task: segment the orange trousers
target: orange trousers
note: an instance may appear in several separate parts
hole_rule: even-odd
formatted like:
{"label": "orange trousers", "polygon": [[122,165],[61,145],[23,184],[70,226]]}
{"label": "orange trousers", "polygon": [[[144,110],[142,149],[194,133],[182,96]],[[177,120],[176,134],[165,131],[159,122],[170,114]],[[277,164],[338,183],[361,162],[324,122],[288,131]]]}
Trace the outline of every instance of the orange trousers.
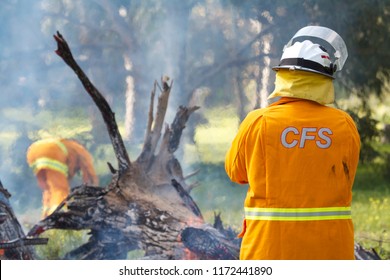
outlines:
{"label": "orange trousers", "polygon": [[52,213],[62,201],[66,198],[70,191],[70,188],[67,177],[63,174],[57,171],[49,169],[41,169],[36,175],[39,187],[41,188],[43,193],[42,196],[43,209],[42,214],[42,218],[44,218]]}

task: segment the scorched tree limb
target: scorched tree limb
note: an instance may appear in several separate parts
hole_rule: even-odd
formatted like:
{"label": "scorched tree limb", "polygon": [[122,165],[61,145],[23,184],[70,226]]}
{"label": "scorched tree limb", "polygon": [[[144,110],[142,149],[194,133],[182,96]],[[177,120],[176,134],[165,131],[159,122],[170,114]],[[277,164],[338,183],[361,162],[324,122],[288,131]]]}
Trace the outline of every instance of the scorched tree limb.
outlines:
{"label": "scorched tree limb", "polygon": [[86,90],[93,100],[97,106],[101,113],[108,130],[109,135],[117,158],[119,169],[119,174],[123,174],[130,166],[130,160],[115,120],[115,115],[112,111],[107,101],[98,90],[91,82],[84,72],[74,59],[71,51],[66,41],[61,34],[57,30],[57,34],[54,37],[57,43],[57,47],[56,54],[61,57],[64,61],[76,74]]}

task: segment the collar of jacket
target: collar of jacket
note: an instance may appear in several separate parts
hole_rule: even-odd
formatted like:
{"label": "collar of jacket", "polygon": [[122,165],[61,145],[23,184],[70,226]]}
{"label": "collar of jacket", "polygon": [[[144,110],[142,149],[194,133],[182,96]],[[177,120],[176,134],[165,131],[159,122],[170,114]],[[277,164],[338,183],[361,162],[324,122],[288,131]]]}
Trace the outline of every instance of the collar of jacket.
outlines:
{"label": "collar of jacket", "polygon": [[329,104],[334,102],[334,88],[332,79],[323,75],[318,74],[305,71],[293,71],[281,69],[276,72],[275,89],[268,98],[269,99],[277,97],[289,97],[300,98],[314,101],[324,105]]}

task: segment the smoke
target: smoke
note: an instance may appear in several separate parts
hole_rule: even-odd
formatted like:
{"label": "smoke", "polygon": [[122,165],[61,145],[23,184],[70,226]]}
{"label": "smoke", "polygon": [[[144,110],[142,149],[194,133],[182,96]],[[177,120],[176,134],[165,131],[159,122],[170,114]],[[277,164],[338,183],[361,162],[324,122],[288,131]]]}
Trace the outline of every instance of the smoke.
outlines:
{"label": "smoke", "polygon": [[40,56],[45,50],[45,42],[40,31],[41,10],[35,1],[0,1],[0,23],[2,27],[0,31],[0,90],[1,94],[0,121],[0,177],[5,188],[9,190],[12,196],[10,201],[16,210],[26,211],[27,207],[34,208],[40,205],[40,192],[26,163],[25,153],[31,141],[27,135],[31,128],[36,128],[36,124],[32,119],[41,105],[39,101],[42,91],[40,86],[42,77],[41,72],[46,67]]}
{"label": "smoke", "polygon": [[125,132],[124,139],[129,140],[131,137],[133,131],[134,119],[134,106],[135,102],[134,83],[134,79],[130,76],[129,75],[126,79],[127,86],[126,95],[126,105],[125,126]]}
{"label": "smoke", "polygon": [[[146,5],[125,1],[118,7],[106,1],[52,1],[5,0],[0,2],[0,40],[0,79],[1,97],[0,120],[0,177],[4,185],[12,195],[11,202],[17,212],[25,212],[40,206],[41,194],[31,170],[27,165],[25,157],[28,146],[35,140],[49,136],[76,138],[89,147],[95,147],[94,143],[107,143],[107,137],[101,136],[107,131],[95,132],[91,140],[89,135],[97,121],[103,122],[99,115],[96,122],[90,116],[91,109],[85,109],[94,105],[72,72],[54,53],[56,46],[52,36],[58,29],[70,43],[74,55],[93,82],[105,96],[116,113],[118,123],[130,128],[127,132],[131,135],[135,114],[141,127],[136,138],[143,139],[143,126],[147,111],[143,110],[150,99],[148,95],[155,79],[167,74],[174,80],[178,75],[178,49],[182,46],[180,26],[169,19],[182,17],[178,14],[159,22],[140,18],[137,13],[130,10],[131,5],[140,5],[140,12],[145,12]],[[138,31],[138,48],[121,43],[123,39],[118,40],[108,37],[116,35],[106,30],[123,23],[120,18],[132,19],[137,25],[133,27],[135,31],[144,24],[152,28],[145,39]],[[177,107],[176,98],[172,96],[167,121],[172,120]],[[161,1],[151,1],[156,12],[168,13]],[[136,71],[130,66],[141,51],[142,61],[136,65],[143,67]],[[110,153],[106,152],[99,155],[105,162]],[[136,100],[141,112],[132,110]],[[112,22],[108,23],[110,11],[114,11]],[[93,114],[99,114],[95,107]],[[175,95],[176,85],[171,94]],[[139,83],[138,87],[133,86],[135,82]],[[104,125],[97,128],[104,130]],[[132,49],[125,50],[126,46]]]}
{"label": "smoke", "polygon": [[[264,65],[267,66],[263,68],[262,73],[262,78],[260,82],[261,86],[260,95],[260,107],[263,108],[267,106],[268,104],[267,98],[269,94],[269,86],[270,74],[271,62],[269,57],[265,56],[263,59],[264,61]],[[271,47],[272,40],[272,36],[270,35],[265,38],[262,52],[269,55]]]}
{"label": "smoke", "polygon": [[[126,138],[130,155],[138,155],[140,145],[143,141],[151,89],[155,80],[167,74],[174,81],[165,122],[171,123],[178,106],[191,104],[203,106],[190,117],[197,120],[187,126],[181,146],[186,152],[178,151],[179,157],[188,157],[182,162],[211,157],[197,155],[204,146],[209,153],[216,150],[207,144],[195,148],[194,137],[198,120],[203,125],[200,130],[204,135],[204,139],[212,139],[206,128],[228,132],[236,127],[236,110],[233,103],[240,98],[243,107],[260,91],[252,88],[261,88],[261,101],[265,99],[272,75],[269,70],[270,62],[268,58],[257,61],[256,55],[270,51],[271,38],[267,44],[259,40],[256,54],[248,44],[263,30],[263,25],[255,14],[251,15],[253,8],[251,2],[237,3],[239,10],[222,0],[192,1],[171,0],[125,1],[91,0],[82,1],[62,0],[1,0],[0,5],[0,91],[1,96],[0,119],[0,179],[13,196],[11,200],[17,212],[25,212],[40,207],[41,194],[34,177],[25,160],[26,149],[36,139],[51,136],[75,138],[87,146],[95,156],[100,177],[110,175],[105,163],[114,157],[104,124],[98,111],[74,74],[54,52],[56,45],[52,36],[59,29],[70,45],[75,57],[92,81],[107,99],[116,115],[116,119]],[[229,73],[236,73],[239,86],[230,87],[232,78]],[[255,67],[245,65],[245,61],[254,56]],[[216,120],[228,117],[217,124],[209,116],[216,116]],[[225,147],[218,145],[219,154],[223,154]],[[186,171],[191,166],[182,166]],[[264,13],[268,20],[270,14]],[[234,125],[228,120],[235,120]]]}

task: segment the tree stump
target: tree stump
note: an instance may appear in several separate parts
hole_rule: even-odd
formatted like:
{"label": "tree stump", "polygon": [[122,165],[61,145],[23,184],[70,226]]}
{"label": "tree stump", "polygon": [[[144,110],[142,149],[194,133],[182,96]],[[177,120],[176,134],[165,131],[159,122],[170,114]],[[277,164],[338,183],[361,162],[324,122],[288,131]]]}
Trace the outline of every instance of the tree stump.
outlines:
{"label": "tree stump", "polygon": [[[54,37],[58,46],[56,52],[75,73],[99,109],[107,128],[118,163],[118,169],[109,164],[112,175],[111,183],[104,187],[83,185],[74,189],[52,214],[36,224],[29,232],[28,236],[37,236],[43,232],[52,229],[90,230],[90,237],[87,243],[68,253],[65,258],[70,259],[125,259],[129,251],[141,248],[145,253],[144,259],[238,259],[239,246],[217,229],[204,221],[201,212],[189,193],[193,186],[187,184],[180,164],[174,154],[179,146],[182,133],[189,116],[200,107],[188,107],[180,106],[171,125],[163,125],[173,82],[166,76],[161,79],[161,85],[155,81],[151,95],[144,144],[141,152],[136,160],[131,161],[126,150],[115,120],[115,116],[107,102],[76,62],[66,41],[58,31]],[[160,91],[157,100],[156,112],[153,111],[157,90]]]}

